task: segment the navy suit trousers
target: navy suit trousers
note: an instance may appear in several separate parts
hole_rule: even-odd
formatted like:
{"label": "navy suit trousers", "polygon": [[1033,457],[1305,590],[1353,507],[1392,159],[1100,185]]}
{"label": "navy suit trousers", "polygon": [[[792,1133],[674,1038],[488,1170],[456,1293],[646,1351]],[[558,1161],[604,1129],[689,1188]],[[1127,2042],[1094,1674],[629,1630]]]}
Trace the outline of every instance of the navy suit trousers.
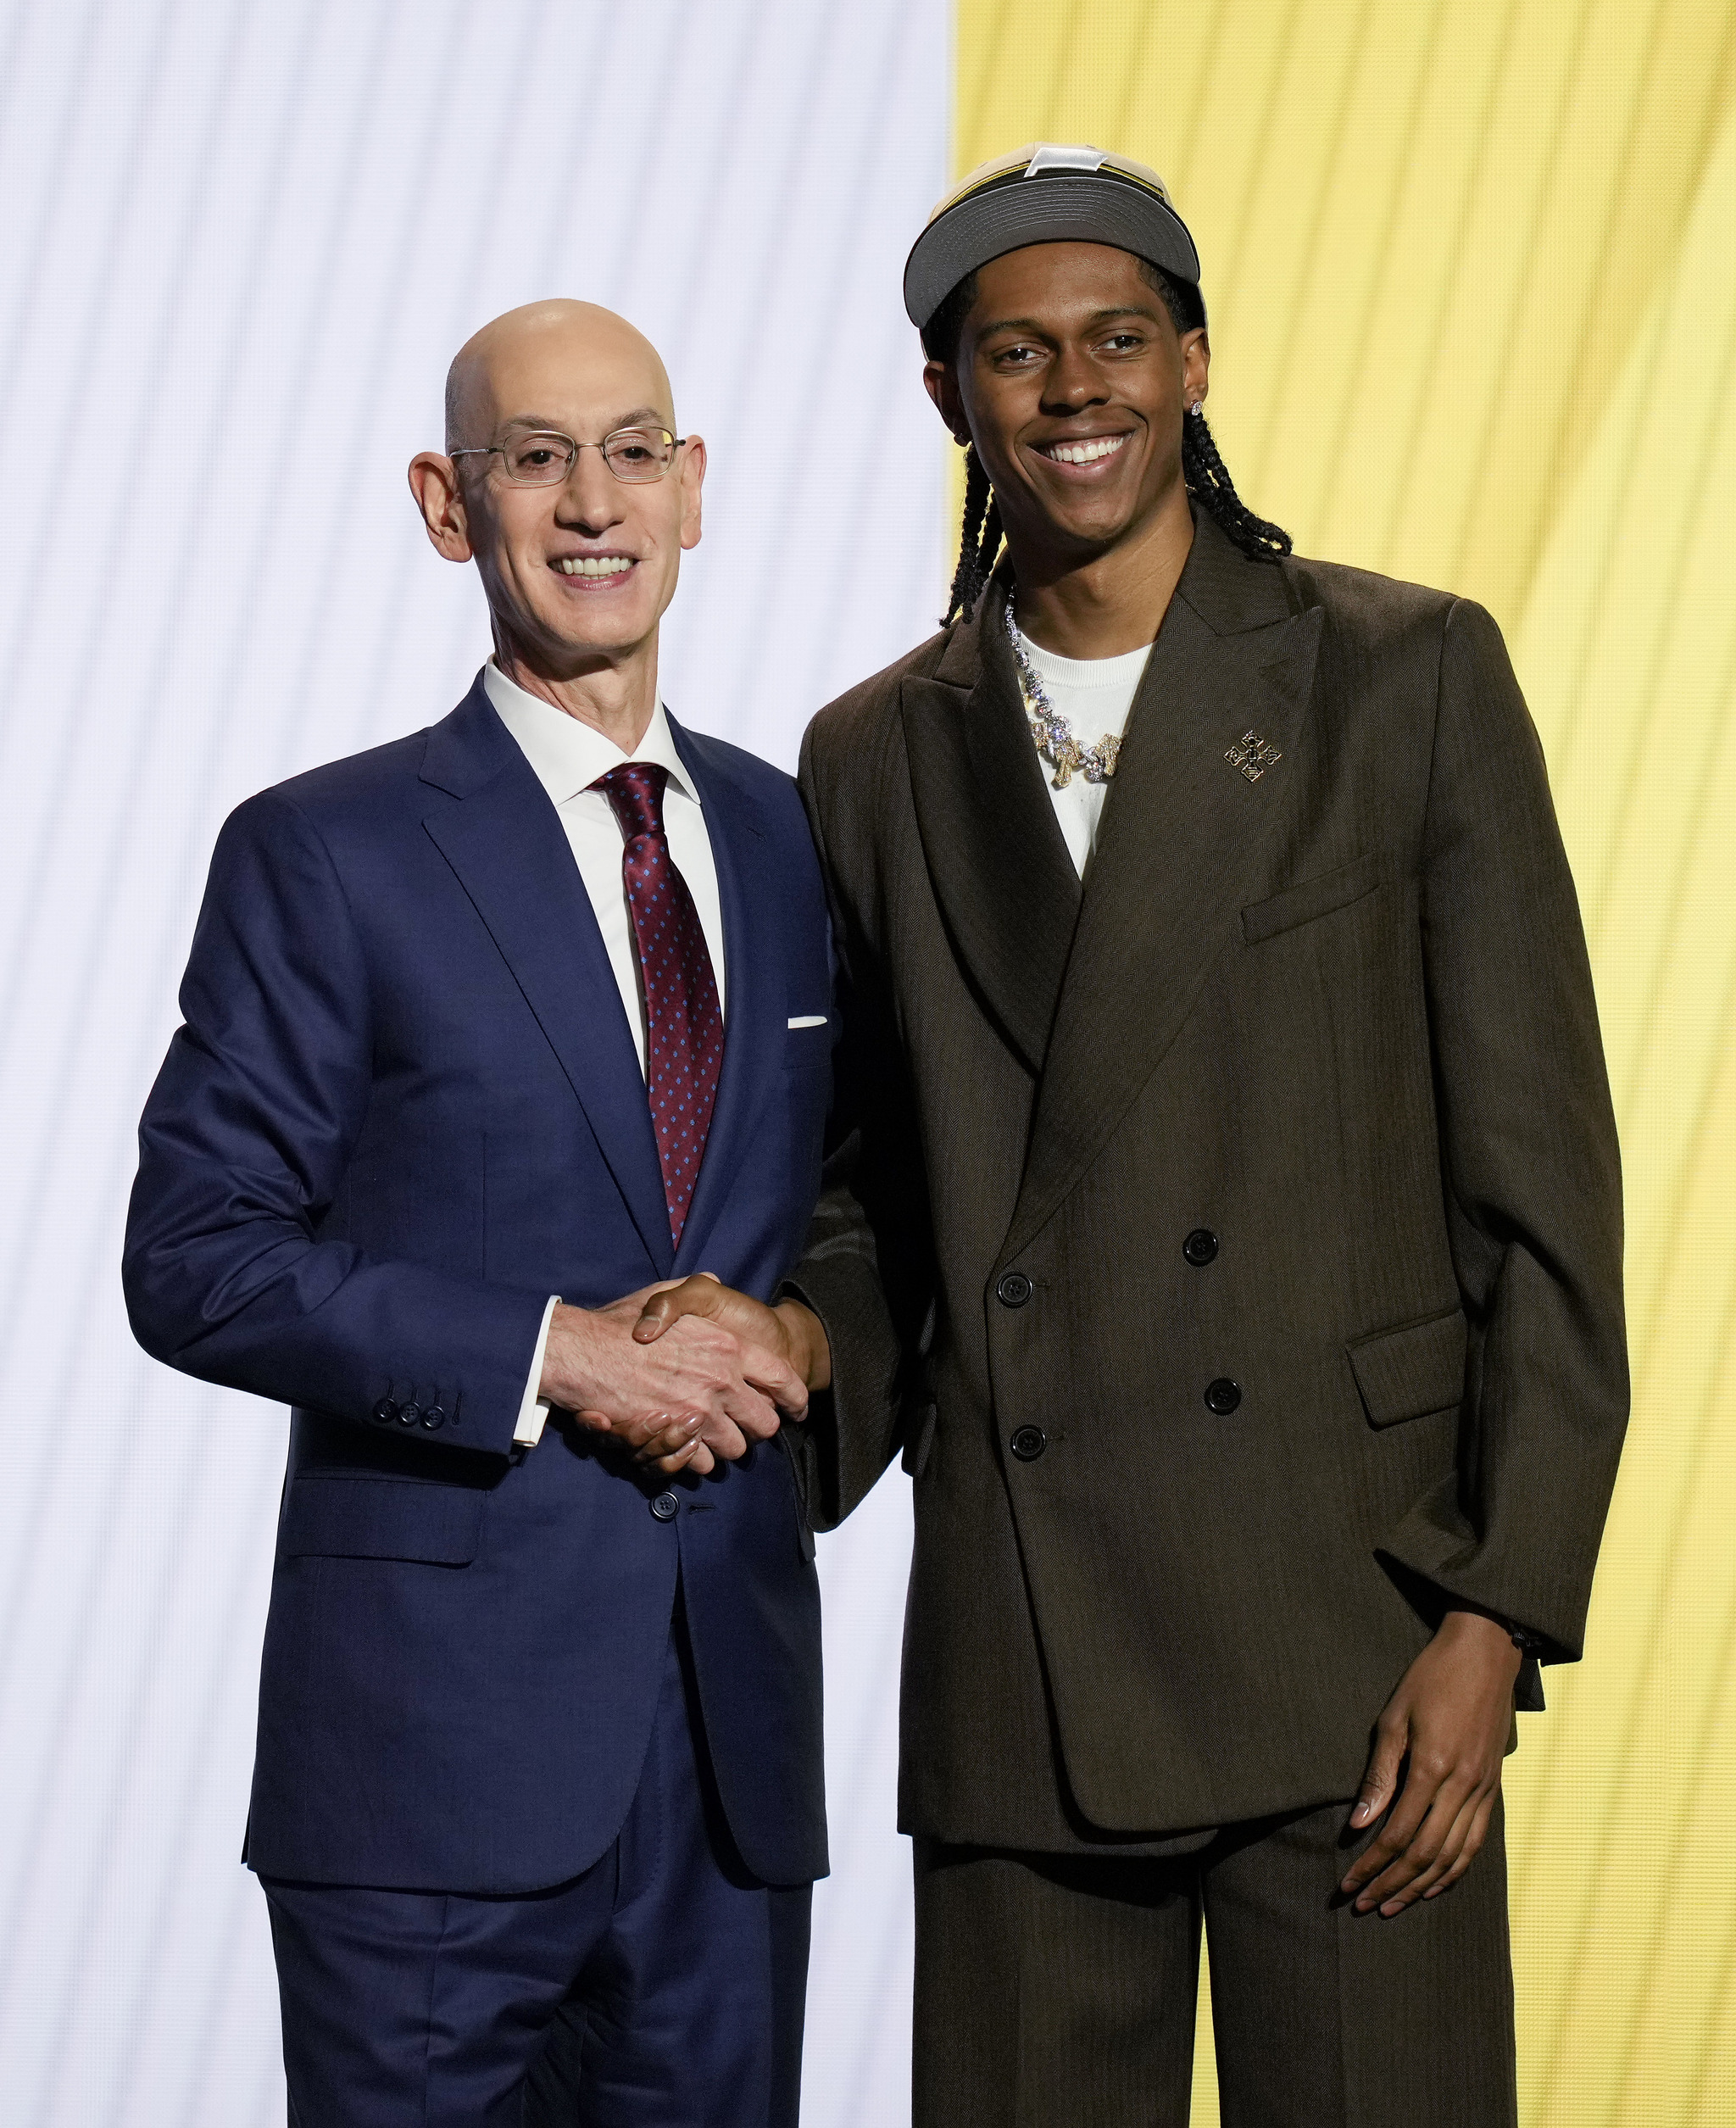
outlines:
{"label": "navy suit trousers", "polygon": [[568,2128],[795,2128],[812,1887],[769,1887],[748,1873],[726,1830],[706,1750],[683,1619],[677,1607],[646,1761],[624,1824],[599,1861],[575,1880],[530,1896],[482,1897],[361,1889],[265,1880],[279,1975],[291,2128],[509,2128],[540,2114],[526,2088],[553,2030],[559,2063],[549,2062]]}

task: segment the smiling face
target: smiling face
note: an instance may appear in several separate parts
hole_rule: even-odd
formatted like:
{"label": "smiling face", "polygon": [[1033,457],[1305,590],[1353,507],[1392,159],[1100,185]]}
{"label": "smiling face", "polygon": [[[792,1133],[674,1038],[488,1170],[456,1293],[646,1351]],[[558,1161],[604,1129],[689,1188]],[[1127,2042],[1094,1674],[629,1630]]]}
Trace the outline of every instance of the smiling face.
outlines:
{"label": "smiling face", "polygon": [[[699,540],[704,445],[696,437],[682,446],[661,480],[622,482],[595,448],[578,451],[566,480],[554,486],[516,485],[506,476],[507,456],[420,454],[410,475],[436,547],[457,561],[474,558],[481,573],[503,660],[559,680],[649,653],[677,580],[681,552]],[[624,320],[594,305],[565,301],[527,306],[485,326],[458,356],[448,387],[448,453],[489,444],[535,452],[533,432],[547,431],[593,445],[623,426],[676,429],[669,380],[652,345]]]}
{"label": "smiling face", "polygon": [[928,363],[924,381],[958,440],[974,442],[993,487],[1022,582],[1077,568],[1188,516],[1180,449],[1185,409],[1205,396],[1209,350],[1204,330],[1179,334],[1160,292],[1135,255],[1105,245],[1055,242],[1026,247],[991,261],[977,271],[975,300],[964,321],[954,361]]}

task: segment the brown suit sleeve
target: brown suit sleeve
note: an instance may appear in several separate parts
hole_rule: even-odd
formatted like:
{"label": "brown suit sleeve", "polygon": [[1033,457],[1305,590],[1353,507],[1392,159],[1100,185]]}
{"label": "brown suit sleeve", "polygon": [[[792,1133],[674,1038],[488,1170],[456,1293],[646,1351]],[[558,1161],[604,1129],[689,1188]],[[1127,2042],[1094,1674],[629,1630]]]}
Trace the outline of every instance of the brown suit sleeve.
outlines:
{"label": "brown suit sleeve", "polygon": [[[804,1301],[821,1318],[831,1348],[832,1389],[817,1399],[795,1443],[810,1524],[821,1531],[836,1526],[862,1501],[899,1450],[904,1419],[920,1373],[933,1289],[914,1111],[871,947],[851,917],[849,899],[831,864],[810,731],[803,748],[798,779],[831,896],[840,1037],[837,1047],[832,1145],[804,1256],[782,1290]],[[882,1262],[881,1234],[899,1237],[893,1259]]]}
{"label": "brown suit sleeve", "polygon": [[1622,1238],[1619,1156],[1583,931],[1537,739],[1497,626],[1479,606],[1460,602],[1446,621],[1422,859],[1422,924],[1450,1243],[1472,1329],[1465,1426],[1457,1474],[1417,1502],[1386,1544],[1392,1558],[1445,1592],[1486,1607],[1546,1638],[1558,1659],[1580,1655],[1592,1576],[1625,1428],[1629,1396],[1622,1285]]}

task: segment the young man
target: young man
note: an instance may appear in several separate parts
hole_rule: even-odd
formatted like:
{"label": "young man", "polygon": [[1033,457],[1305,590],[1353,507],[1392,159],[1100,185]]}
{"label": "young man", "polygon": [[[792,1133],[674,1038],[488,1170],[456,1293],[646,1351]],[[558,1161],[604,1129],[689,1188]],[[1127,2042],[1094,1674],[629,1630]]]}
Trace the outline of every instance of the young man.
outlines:
{"label": "young man", "polygon": [[[811,1880],[825,1872],[817,1585],[774,1399],[798,1418],[807,1397],[785,1366],[705,1324],[648,1368],[626,1294],[702,1263],[769,1295],[798,1255],[819,1184],[831,982],[823,889],[794,786],[762,761],[677,726],[657,696],[658,627],[699,529],[704,445],[678,435],[667,376],[643,337],[594,305],[550,302],[507,315],[461,350],[448,380],[447,452],[417,457],[410,481],[437,551],[479,565],[495,650],[460,705],[431,728],[255,797],[223,829],[181,997],[185,1017],[145,1112],[125,1269],[134,1328],[148,1351],[190,1373],[295,1406],[264,1655],[248,1857],[270,1902],[292,2119],[303,2128],[474,2128],[520,2119],[526,2078],[558,2012],[582,2089],[565,2119],[588,2128],[790,2128],[796,2117]],[[649,1414],[675,1427],[671,1482],[635,1457]]]}
{"label": "young man", "polygon": [[774,1315],[695,1281],[651,1304],[642,1337],[694,1309],[771,1339],[834,1404],[835,1441],[809,1473],[815,1516],[844,1513],[903,1441],[916,1526],[904,1672],[902,1823],[915,1836],[917,2128],[1186,2121],[1200,1919],[1210,1949],[1223,2119],[1234,2128],[1498,2128],[1516,2105],[1500,1777],[1518,1703],[1539,1705],[1532,1658],[1575,1658],[1627,1412],[1618,1160],[1583,939],[1537,743],[1494,622],[1453,597],[1291,556],[1289,539],[1240,504],[1205,425],[1210,354],[1194,245],[1152,171],[1095,150],[1043,147],[979,169],[936,213],[912,253],[904,287],[937,408],[969,455],[965,547],[943,632],[816,719],[801,772],[849,983],[840,1062],[855,1129],[807,1255]]}

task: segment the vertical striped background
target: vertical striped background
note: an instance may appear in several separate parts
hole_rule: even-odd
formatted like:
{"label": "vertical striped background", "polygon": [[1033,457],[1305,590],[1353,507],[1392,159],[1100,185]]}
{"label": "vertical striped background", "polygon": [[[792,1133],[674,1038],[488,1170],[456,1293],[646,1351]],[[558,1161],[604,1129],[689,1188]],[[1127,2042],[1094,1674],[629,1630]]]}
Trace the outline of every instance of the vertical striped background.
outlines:
{"label": "vertical striped background", "polygon": [[[1213,323],[1213,425],[1244,494],[1293,531],[1299,549],[1447,587],[1486,601],[1505,628],[1543,736],[1588,920],[1626,1154],[1636,1416],[1600,1576],[1587,1663],[1551,1678],[1550,1714],[1527,1719],[1510,1778],[1523,2120],[1532,2128],[1710,2128],[1736,2120],[1736,6],[1711,0],[960,0],[954,158],[959,170],[1032,138],[1093,142],[1130,152],[1161,170],[1200,242]],[[1208,2057],[1201,2056],[1195,2120],[1216,2120]]]}
{"label": "vertical striped background", "polygon": [[[931,630],[943,577],[943,463],[897,288],[904,248],[946,178],[951,20],[943,0],[894,0],[849,11],[794,0],[0,0],[0,2118],[11,2128],[248,2128],[283,2118],[264,1904],[238,1863],[252,1748],[253,1688],[285,1434],[281,1412],[156,1369],[131,1345],[116,1276],[137,1111],[162,1053],[212,838],[229,807],[264,783],[432,721],[462,694],[488,644],[478,588],[429,550],[403,484],[411,452],[440,437],[444,365],[470,330],[504,307],[558,291],[620,308],[662,345],[683,421],[712,446],[706,541],[688,558],[666,643],[665,692],[677,713],[787,762],[812,709]],[[895,2122],[908,2103],[908,1858],[893,1829],[893,1715],[906,1540],[899,1481],[824,1552],[837,1874],[817,1902],[807,2117],[820,2128]]]}

